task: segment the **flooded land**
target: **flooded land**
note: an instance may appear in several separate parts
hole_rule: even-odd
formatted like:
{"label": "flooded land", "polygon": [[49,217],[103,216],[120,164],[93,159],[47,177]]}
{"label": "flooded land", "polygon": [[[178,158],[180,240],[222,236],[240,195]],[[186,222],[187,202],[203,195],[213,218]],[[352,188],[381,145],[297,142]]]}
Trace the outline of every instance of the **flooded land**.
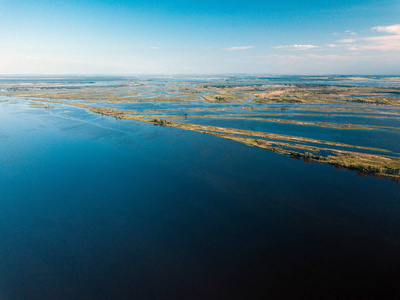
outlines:
{"label": "flooded land", "polygon": [[395,142],[400,140],[400,78],[391,76],[382,77],[372,76],[363,77],[347,76],[330,77],[296,76],[267,77],[257,76],[215,76],[177,77],[119,78],[92,78],[87,80],[80,78],[38,78],[29,80],[3,79],[0,85],[0,95],[5,99],[24,99],[33,108],[51,109],[57,106],[73,106],[87,109],[91,112],[116,118],[149,123],[162,126],[174,127],[224,138],[310,162],[327,163],[339,168],[346,168],[362,174],[385,178],[398,182],[400,178],[400,143]]}
{"label": "flooded land", "polygon": [[2,77],[0,83],[0,299],[379,299],[395,299],[399,298],[400,257],[400,78],[393,76],[209,76],[66,77]]}

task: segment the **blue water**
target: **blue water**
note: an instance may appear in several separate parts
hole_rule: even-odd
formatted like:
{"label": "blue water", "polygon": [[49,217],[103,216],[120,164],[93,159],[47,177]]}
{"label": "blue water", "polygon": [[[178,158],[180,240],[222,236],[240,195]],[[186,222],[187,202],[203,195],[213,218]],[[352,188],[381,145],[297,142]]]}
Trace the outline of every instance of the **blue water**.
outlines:
{"label": "blue water", "polygon": [[398,280],[400,273],[400,185],[385,179],[358,176],[353,172],[315,163],[309,164],[257,148],[199,133],[99,116],[78,108],[58,106],[51,110],[33,109],[24,104],[0,103],[0,299],[248,299],[316,297],[327,295],[338,298],[350,295],[361,298],[378,297],[394,298],[398,293]]}
{"label": "blue water", "polygon": [[314,126],[278,123],[236,119],[221,119],[191,118],[189,122],[194,124],[218,126],[224,127],[241,129],[272,133],[318,139],[322,140],[366,147],[382,148],[396,153],[400,153],[400,133],[396,132],[380,130],[355,130],[328,128]]}
{"label": "blue water", "polygon": [[374,94],[362,94],[354,95],[350,95],[350,97],[356,97],[360,98],[367,97],[400,97],[400,94],[396,93],[391,93],[387,94],[378,94],[380,95]]}

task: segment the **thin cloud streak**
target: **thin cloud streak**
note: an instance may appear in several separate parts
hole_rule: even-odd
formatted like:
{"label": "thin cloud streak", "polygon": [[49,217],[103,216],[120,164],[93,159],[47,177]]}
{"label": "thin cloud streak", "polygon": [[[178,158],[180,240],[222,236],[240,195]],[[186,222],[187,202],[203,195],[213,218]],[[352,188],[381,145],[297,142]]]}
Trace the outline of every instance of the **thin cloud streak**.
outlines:
{"label": "thin cloud streak", "polygon": [[385,35],[368,37],[353,39],[342,39],[337,42],[349,44],[347,46],[348,50],[355,51],[369,50],[386,51],[400,51],[400,24],[396,24],[389,26],[378,26],[371,28],[372,31],[377,32],[385,33],[389,33],[391,35]]}
{"label": "thin cloud streak", "polygon": [[337,42],[342,43],[352,43],[358,40],[356,39],[340,39],[342,40],[338,40]]}
{"label": "thin cloud streak", "polygon": [[344,31],[348,34],[353,35],[351,36],[356,36],[357,35],[354,31],[350,30],[348,30]]}
{"label": "thin cloud streak", "polygon": [[318,48],[318,46],[312,45],[307,45],[295,44],[293,45],[285,45],[273,47],[271,48],[279,49],[296,50],[308,50]]}
{"label": "thin cloud streak", "polygon": [[254,46],[236,46],[232,47],[224,48],[224,50],[229,51],[244,50],[255,48]]}

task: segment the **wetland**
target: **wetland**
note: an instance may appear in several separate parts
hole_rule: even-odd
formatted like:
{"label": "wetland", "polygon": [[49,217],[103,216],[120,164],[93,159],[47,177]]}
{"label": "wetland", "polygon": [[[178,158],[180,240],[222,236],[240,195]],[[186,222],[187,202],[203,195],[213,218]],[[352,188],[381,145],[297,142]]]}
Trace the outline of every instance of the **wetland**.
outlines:
{"label": "wetland", "polygon": [[[364,172],[375,176],[388,178],[397,183],[400,178],[399,143],[392,143],[399,140],[400,126],[400,84],[397,77],[377,78],[342,77],[338,78],[288,78],[282,77],[278,83],[275,78],[238,76],[214,78],[201,77],[186,81],[182,78],[164,77],[157,78],[123,79],[111,81],[96,81],[77,84],[72,81],[52,81],[2,82],[0,95],[25,99],[30,103],[31,107],[50,109],[54,104],[84,108],[94,113],[116,118],[165,126],[205,133],[294,157]],[[325,140],[342,143],[342,147],[331,148],[316,146],[311,144],[326,144]],[[392,82],[392,86],[388,86],[387,82]]]}
{"label": "wetland", "polygon": [[0,77],[0,276],[0,299],[198,299],[293,298],[300,294],[310,298],[381,298],[397,298],[400,273],[400,82],[397,76],[270,76],[223,75],[219,76],[43,77]]}

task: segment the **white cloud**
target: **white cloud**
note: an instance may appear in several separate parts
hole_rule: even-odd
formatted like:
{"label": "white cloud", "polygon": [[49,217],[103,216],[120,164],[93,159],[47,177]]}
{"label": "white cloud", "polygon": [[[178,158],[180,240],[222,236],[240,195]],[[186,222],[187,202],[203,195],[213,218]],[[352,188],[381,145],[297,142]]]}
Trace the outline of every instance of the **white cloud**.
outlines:
{"label": "white cloud", "polygon": [[390,36],[386,36],[372,37],[364,38],[360,41],[365,42],[357,47],[360,50],[370,50],[391,51],[400,51],[400,35],[394,35]]}
{"label": "white cloud", "polygon": [[400,35],[400,24],[394,24],[396,25],[386,26],[377,26],[372,28],[373,31],[383,32],[397,34],[395,35]]}
{"label": "white cloud", "polygon": [[342,39],[337,42],[349,44],[347,46],[348,50],[355,51],[369,50],[386,51],[400,51],[400,24],[396,24],[389,26],[380,26],[374,27],[370,30],[377,32],[385,33],[389,33],[391,35],[382,35],[378,36],[366,37],[354,39]]}
{"label": "white cloud", "polygon": [[224,48],[224,50],[230,51],[241,50],[245,50],[255,48],[254,46],[234,46],[236,47],[232,47]]}
{"label": "white cloud", "polygon": [[154,50],[160,49],[160,48],[156,46],[152,46],[148,48]]}
{"label": "white cloud", "polygon": [[356,33],[351,30],[346,30],[345,32],[348,34],[355,36],[358,35]]}
{"label": "white cloud", "polygon": [[278,49],[296,50],[308,50],[318,48],[317,46],[313,45],[302,45],[296,44],[294,45],[285,45],[273,47],[273,48]]}
{"label": "white cloud", "polygon": [[[378,26],[371,28],[371,31],[376,33],[371,36],[363,37],[357,37],[356,33],[350,30],[346,30],[345,33],[353,36],[350,38],[344,38],[336,41],[337,43],[326,44],[325,46],[307,45],[296,44],[292,45],[284,45],[273,47],[271,47],[276,49],[297,50],[311,50],[336,52],[330,55],[324,55],[318,58],[333,59],[356,59],[356,54],[361,55],[362,51],[374,51],[389,52],[393,54],[393,51],[400,51],[400,24],[395,24],[390,26]],[[341,50],[346,50],[350,53],[352,53],[351,56],[339,55],[335,55],[343,51]],[[382,33],[377,36],[376,32]]]}
{"label": "white cloud", "polygon": [[371,56],[361,56],[357,54],[357,55],[354,53],[350,53],[352,54],[333,54],[321,55],[309,54],[305,57],[312,59],[329,60],[339,60],[344,61],[342,60],[353,61],[359,61],[371,59]]}
{"label": "white cloud", "polygon": [[342,40],[338,40],[337,42],[342,43],[352,43],[358,40],[354,39],[340,39]]}
{"label": "white cloud", "polygon": [[299,57],[300,56],[292,55],[285,55],[275,54],[271,54],[273,55],[269,55],[261,57],[262,59],[263,57],[266,58],[283,59],[283,60],[294,59],[298,59]]}
{"label": "white cloud", "polygon": [[259,58],[268,58],[276,60],[283,61],[288,63],[292,63],[302,61],[309,61],[316,62],[316,60],[321,61],[367,61],[375,58],[375,56],[367,55],[359,55],[359,53],[331,54],[326,54],[322,55],[307,53],[309,54],[293,55],[270,55]]}

